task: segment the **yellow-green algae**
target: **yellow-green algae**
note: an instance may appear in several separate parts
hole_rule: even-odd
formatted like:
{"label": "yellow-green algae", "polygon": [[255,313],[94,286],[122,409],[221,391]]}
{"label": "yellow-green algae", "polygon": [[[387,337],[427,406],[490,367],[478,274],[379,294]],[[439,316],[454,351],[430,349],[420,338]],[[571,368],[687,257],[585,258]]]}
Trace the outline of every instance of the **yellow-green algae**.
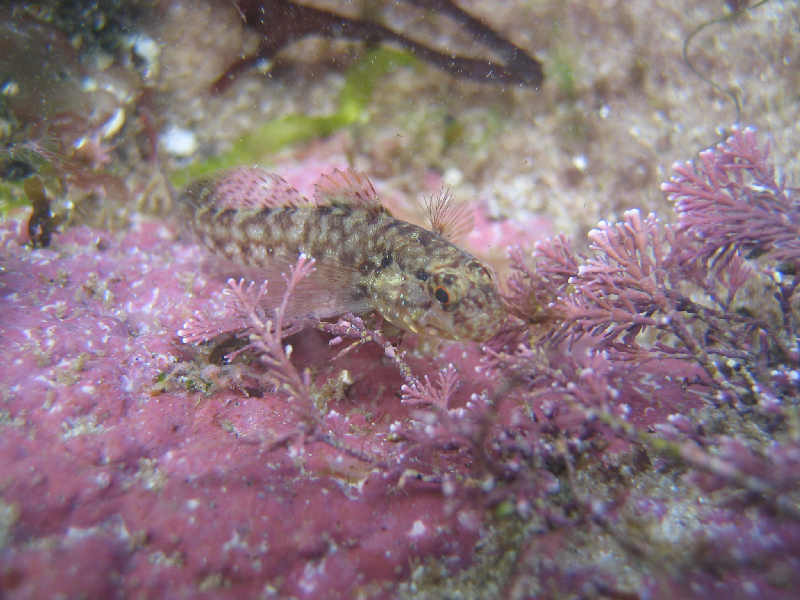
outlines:
{"label": "yellow-green algae", "polygon": [[255,162],[262,156],[274,153],[290,144],[327,136],[350,125],[365,122],[368,118],[367,108],[376,85],[381,76],[403,66],[415,66],[418,60],[409,52],[383,47],[369,52],[348,70],[343,87],[338,95],[338,108],[332,115],[314,116],[294,113],[266,122],[253,133],[240,139],[230,151],[204,161],[195,163],[172,174],[171,181],[175,187],[182,187],[191,180],[217,170]]}

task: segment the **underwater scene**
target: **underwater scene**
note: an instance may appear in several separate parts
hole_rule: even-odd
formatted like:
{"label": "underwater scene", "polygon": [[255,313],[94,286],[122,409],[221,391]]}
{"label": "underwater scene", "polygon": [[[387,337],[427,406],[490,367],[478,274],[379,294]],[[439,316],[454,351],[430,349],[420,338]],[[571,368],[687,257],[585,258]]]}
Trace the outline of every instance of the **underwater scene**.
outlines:
{"label": "underwater scene", "polygon": [[800,4],[791,1],[477,0],[11,0],[0,12],[0,599],[231,598],[358,599],[554,599],[797,598],[800,574]]}

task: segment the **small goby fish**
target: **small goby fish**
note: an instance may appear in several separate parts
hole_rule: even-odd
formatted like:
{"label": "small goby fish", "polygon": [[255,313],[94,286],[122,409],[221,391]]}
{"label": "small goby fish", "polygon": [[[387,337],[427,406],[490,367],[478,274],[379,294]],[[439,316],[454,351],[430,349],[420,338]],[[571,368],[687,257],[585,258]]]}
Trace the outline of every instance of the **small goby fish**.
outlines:
{"label": "small goby fish", "polygon": [[496,333],[506,314],[491,272],[480,261],[448,240],[462,229],[465,221],[446,193],[429,205],[430,230],[393,217],[380,201],[372,183],[361,172],[336,170],[321,177],[310,200],[304,197],[280,177],[255,167],[242,167],[190,184],[181,195],[187,224],[197,238],[214,253],[270,282],[296,261],[300,252],[316,259],[316,269],[302,289],[296,290],[291,308],[293,316],[330,317],[349,312],[358,313],[377,311],[386,321],[405,330],[455,340],[485,341]]}

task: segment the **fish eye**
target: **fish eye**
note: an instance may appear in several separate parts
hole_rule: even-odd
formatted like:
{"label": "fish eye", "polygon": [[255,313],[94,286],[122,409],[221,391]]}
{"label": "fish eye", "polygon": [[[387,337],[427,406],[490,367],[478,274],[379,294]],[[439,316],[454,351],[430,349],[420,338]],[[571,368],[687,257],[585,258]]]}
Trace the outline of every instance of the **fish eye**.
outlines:
{"label": "fish eye", "polygon": [[442,287],[437,287],[434,292],[434,295],[437,300],[445,306],[450,300],[448,292]]}

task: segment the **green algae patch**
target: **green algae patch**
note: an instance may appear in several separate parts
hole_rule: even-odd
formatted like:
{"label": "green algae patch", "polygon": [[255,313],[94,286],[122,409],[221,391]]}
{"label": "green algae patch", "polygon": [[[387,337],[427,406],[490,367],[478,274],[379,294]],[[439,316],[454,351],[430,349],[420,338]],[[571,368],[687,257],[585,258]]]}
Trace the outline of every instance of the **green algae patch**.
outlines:
{"label": "green algae patch", "polygon": [[5,220],[9,214],[21,208],[30,205],[22,189],[22,185],[0,181],[0,221]]}
{"label": "green algae patch", "polygon": [[368,118],[367,109],[376,85],[382,76],[400,67],[417,65],[417,59],[409,52],[388,48],[379,48],[369,52],[347,71],[344,84],[339,94],[336,112],[329,115],[315,116],[300,114],[290,114],[268,121],[251,134],[240,139],[230,151],[204,161],[193,164],[172,174],[170,178],[173,186],[182,187],[192,180],[218,170],[256,162],[265,155],[272,154],[289,145],[327,136],[350,125],[367,122]]}

